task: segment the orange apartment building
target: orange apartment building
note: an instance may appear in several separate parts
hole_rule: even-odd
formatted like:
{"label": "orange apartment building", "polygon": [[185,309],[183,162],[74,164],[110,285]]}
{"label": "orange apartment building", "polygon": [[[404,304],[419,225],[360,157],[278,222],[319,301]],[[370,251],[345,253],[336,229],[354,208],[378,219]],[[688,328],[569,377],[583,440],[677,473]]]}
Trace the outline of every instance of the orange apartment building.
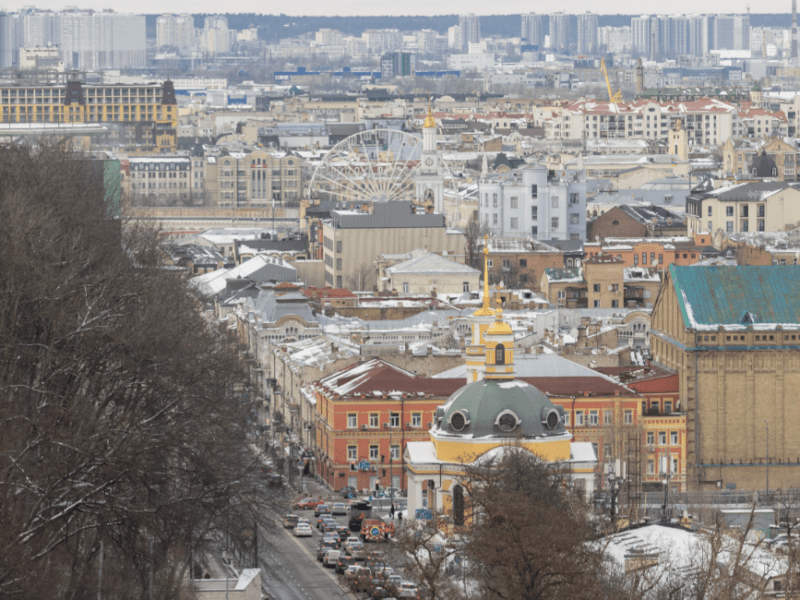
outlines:
{"label": "orange apartment building", "polygon": [[405,489],[406,483],[403,454],[407,441],[429,441],[429,432],[435,411],[451,394],[464,384],[464,380],[422,378],[378,359],[374,359],[342,370],[317,381],[313,385],[316,401],[317,472],[336,491],[348,485],[358,490],[374,490],[377,485]]}
{"label": "orange apartment building", "polygon": [[720,253],[713,248],[713,237],[710,233],[704,232],[688,236],[657,238],[608,238],[600,242],[587,242],[584,246],[585,258],[607,253],[623,260],[625,267],[642,267],[666,271],[671,264],[682,266],[689,266],[709,257]]}

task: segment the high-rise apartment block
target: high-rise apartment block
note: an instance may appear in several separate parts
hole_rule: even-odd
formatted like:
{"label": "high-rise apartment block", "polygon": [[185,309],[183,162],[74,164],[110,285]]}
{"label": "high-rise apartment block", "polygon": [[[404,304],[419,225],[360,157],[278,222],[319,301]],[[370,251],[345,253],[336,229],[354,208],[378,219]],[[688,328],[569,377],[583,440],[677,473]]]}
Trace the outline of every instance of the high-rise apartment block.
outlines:
{"label": "high-rise apartment block", "polygon": [[554,52],[568,52],[570,48],[574,43],[572,22],[574,18],[572,15],[558,13],[549,15],[549,25],[550,47]]}
{"label": "high-rise apartment block", "polygon": [[481,38],[480,31],[480,20],[475,14],[459,15],[459,43],[460,49],[464,52],[468,51],[470,43],[479,43]]}
{"label": "high-rise apartment block", "polygon": [[587,55],[596,54],[598,46],[598,18],[596,14],[588,13],[576,15],[576,26],[577,54],[582,55]]}
{"label": "high-rise apartment block", "polygon": [[232,32],[228,29],[228,22],[225,16],[216,15],[205,17],[204,22],[204,27],[202,33],[202,44],[204,52],[211,56],[230,53]]}
{"label": "high-rise apartment block", "polygon": [[521,43],[524,45],[529,45],[538,46],[542,45],[542,20],[541,15],[532,13],[528,14],[523,14],[521,18]]}
{"label": "high-rise apartment block", "polygon": [[169,47],[181,50],[190,49],[195,43],[195,36],[194,17],[189,14],[174,15],[170,14],[165,14],[158,17],[156,23],[156,43],[157,47]]}

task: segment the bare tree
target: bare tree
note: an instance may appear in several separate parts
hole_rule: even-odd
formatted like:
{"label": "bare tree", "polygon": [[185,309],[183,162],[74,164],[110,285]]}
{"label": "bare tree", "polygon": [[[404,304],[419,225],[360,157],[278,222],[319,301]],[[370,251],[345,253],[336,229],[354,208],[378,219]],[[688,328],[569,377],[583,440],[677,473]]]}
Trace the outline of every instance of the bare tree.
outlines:
{"label": "bare tree", "polygon": [[469,266],[478,269],[482,269],[481,254],[484,242],[484,238],[490,234],[487,224],[481,225],[477,218],[472,218],[465,230],[465,235],[466,255]]}
{"label": "bare tree", "polygon": [[175,597],[185,584],[190,554],[200,555],[224,535],[243,557],[252,550],[247,542],[269,494],[245,446],[245,426],[249,408],[244,397],[246,385],[237,352],[209,327],[183,277],[165,269],[155,230],[120,220],[104,189],[102,165],[43,142],[30,149],[11,147],[0,149],[0,316],[0,553],[0,597],[87,597],[98,591],[97,567],[103,547],[103,597],[116,597]]}
{"label": "bare tree", "polygon": [[371,291],[377,282],[377,278],[374,265],[368,262],[363,262],[347,277],[347,287],[352,291]]}

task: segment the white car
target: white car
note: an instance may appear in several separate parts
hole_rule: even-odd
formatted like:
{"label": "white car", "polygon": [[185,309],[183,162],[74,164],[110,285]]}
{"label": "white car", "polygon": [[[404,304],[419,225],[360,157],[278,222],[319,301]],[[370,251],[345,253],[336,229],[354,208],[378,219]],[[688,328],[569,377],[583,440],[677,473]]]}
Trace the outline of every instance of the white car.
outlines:
{"label": "white car", "polygon": [[357,537],[353,537],[351,536],[346,539],[342,544],[343,549],[347,550],[351,543],[361,544],[361,540]]}
{"label": "white car", "polygon": [[294,537],[309,537],[313,536],[311,527],[306,523],[299,523],[294,529]]}

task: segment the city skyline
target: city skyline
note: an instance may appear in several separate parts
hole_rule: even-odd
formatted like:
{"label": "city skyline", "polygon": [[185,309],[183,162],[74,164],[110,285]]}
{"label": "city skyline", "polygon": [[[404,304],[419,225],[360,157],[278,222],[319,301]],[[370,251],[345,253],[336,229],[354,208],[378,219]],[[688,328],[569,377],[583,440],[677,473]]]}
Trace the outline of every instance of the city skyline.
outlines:
{"label": "city skyline", "polygon": [[[512,0],[504,4],[504,10],[498,11],[496,6],[471,0],[467,0],[454,7],[452,3],[441,0],[426,1],[412,0],[403,3],[404,10],[398,12],[395,4],[390,12],[386,12],[386,5],[365,0],[349,0],[344,3],[331,3],[318,0],[302,0],[280,8],[280,12],[263,10],[264,6],[255,2],[242,4],[236,13],[279,14],[299,16],[432,16],[471,13],[482,16],[518,14],[533,12],[544,14],[561,12],[572,14],[591,12],[598,14],[674,14],[678,13],[697,14],[745,14],[749,6],[756,14],[790,14],[791,4],[789,0],[771,0],[751,6],[748,1],[726,2],[715,0],[700,3],[687,0],[677,0],[669,4],[670,10],[643,11],[641,3],[633,0],[620,0],[607,9],[589,0],[576,0],[566,3],[553,0],[545,0],[532,7],[530,3],[522,0]],[[121,12],[134,12],[103,0],[86,2],[78,4],[64,0],[44,0],[33,5],[40,10],[62,10],[68,7],[96,10],[112,9]],[[189,12],[193,14],[218,13],[220,5],[215,2],[173,3],[166,12],[177,13]],[[165,12],[163,4],[148,0],[137,4],[136,14],[161,14]],[[13,12],[32,5],[7,5],[0,9]]]}

